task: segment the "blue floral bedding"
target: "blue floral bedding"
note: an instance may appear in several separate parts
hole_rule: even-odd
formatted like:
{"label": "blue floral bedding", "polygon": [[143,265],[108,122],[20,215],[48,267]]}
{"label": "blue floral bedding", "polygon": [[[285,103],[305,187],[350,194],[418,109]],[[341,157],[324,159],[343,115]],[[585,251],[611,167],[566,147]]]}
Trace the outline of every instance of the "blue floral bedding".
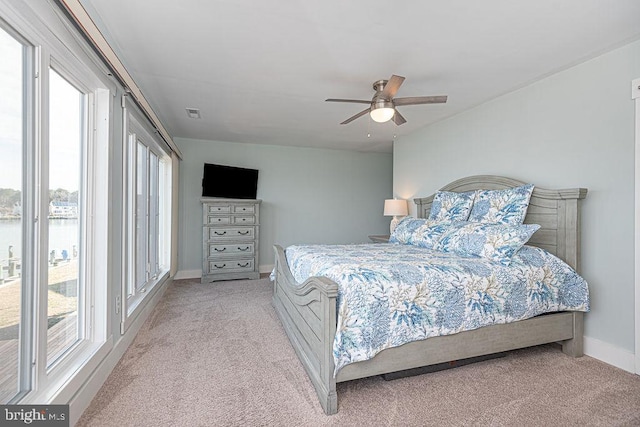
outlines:
{"label": "blue floral bedding", "polygon": [[347,364],[370,359],[382,350],[429,337],[452,334],[485,326],[521,320],[545,313],[559,311],[589,311],[589,295],[586,281],[560,259],[540,248],[525,246],[514,255],[508,267],[482,258],[465,258],[411,245],[389,244],[364,244],[360,245],[318,245],[290,246],[285,251],[290,270],[298,283],[302,283],[311,276],[324,276],[339,284],[337,303],[338,317],[333,352],[336,372]]}

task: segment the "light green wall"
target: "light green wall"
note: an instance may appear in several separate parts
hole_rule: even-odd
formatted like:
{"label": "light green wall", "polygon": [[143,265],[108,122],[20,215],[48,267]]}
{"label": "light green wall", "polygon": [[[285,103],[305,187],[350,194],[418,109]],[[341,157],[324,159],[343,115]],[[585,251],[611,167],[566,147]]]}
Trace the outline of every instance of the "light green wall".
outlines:
{"label": "light green wall", "polygon": [[382,215],[384,199],[392,196],[392,154],[370,153],[211,141],[174,138],[184,156],[180,169],[180,227],[178,271],[200,270],[202,266],[201,183],[204,162],[259,169],[258,198],[262,200],[260,238],[260,265],[265,266],[274,264],[273,244],[285,246],[298,243],[367,243],[369,234],[387,234],[390,220]]}
{"label": "light green wall", "polygon": [[590,284],[592,311],[586,317],[584,334],[633,353],[634,346],[634,103],[631,99],[631,80],[640,77],[640,42],[635,42],[451,118],[432,125],[397,141],[394,148],[394,192],[404,198],[429,195],[440,187],[458,178],[478,174],[492,174],[508,176],[549,188],[585,187],[590,189],[582,210],[582,274]]}

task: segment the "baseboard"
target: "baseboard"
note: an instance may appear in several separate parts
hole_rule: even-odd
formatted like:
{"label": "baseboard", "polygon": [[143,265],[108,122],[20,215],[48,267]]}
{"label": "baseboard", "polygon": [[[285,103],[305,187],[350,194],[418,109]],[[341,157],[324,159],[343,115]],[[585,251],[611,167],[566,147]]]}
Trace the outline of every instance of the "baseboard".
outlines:
{"label": "baseboard", "polygon": [[597,339],[585,336],[584,339],[584,353],[589,356],[597,359],[611,365],[632,373],[635,373],[635,355],[629,351]]}
{"label": "baseboard", "polygon": [[[173,278],[174,280],[189,279],[202,278],[202,270],[179,270]],[[259,272],[262,274],[267,273],[271,273],[275,265],[271,264],[269,265],[259,265]]]}
{"label": "baseboard", "polygon": [[69,401],[70,409],[70,426],[74,426],[80,418],[100,389],[110,374],[135,338],[140,329],[164,294],[164,293],[172,279],[165,281],[152,298],[147,302],[145,306],[127,331],[115,345],[85,383],[79,389],[73,398]]}
{"label": "baseboard", "polygon": [[173,279],[175,280],[188,279],[201,278],[202,276],[202,270],[198,269],[199,270],[181,270],[177,271],[177,272]]}

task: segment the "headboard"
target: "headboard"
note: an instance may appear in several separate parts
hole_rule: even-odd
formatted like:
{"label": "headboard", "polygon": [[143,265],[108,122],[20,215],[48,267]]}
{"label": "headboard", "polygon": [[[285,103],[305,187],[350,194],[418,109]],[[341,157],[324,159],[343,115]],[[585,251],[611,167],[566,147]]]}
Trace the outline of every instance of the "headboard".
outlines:
{"label": "headboard", "polygon": [[[586,198],[587,188],[579,188],[555,190],[534,187],[530,202],[524,222],[538,224],[542,227],[534,234],[528,244],[540,247],[556,255],[579,272],[580,262],[580,200]],[[463,178],[441,187],[440,191],[465,192],[475,190],[498,190],[525,185],[525,182],[509,178],[489,175],[480,175]],[[417,206],[417,217],[422,218],[428,217],[435,194],[426,197],[413,199]]]}

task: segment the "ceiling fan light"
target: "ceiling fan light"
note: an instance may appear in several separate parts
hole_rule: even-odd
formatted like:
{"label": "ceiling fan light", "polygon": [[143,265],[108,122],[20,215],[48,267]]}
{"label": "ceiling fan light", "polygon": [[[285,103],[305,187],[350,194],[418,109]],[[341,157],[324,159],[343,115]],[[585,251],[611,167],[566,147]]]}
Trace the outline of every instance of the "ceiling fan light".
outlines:
{"label": "ceiling fan light", "polygon": [[379,108],[371,108],[370,115],[373,120],[379,123],[383,123],[389,121],[393,116],[395,112],[394,108],[386,107]]}

